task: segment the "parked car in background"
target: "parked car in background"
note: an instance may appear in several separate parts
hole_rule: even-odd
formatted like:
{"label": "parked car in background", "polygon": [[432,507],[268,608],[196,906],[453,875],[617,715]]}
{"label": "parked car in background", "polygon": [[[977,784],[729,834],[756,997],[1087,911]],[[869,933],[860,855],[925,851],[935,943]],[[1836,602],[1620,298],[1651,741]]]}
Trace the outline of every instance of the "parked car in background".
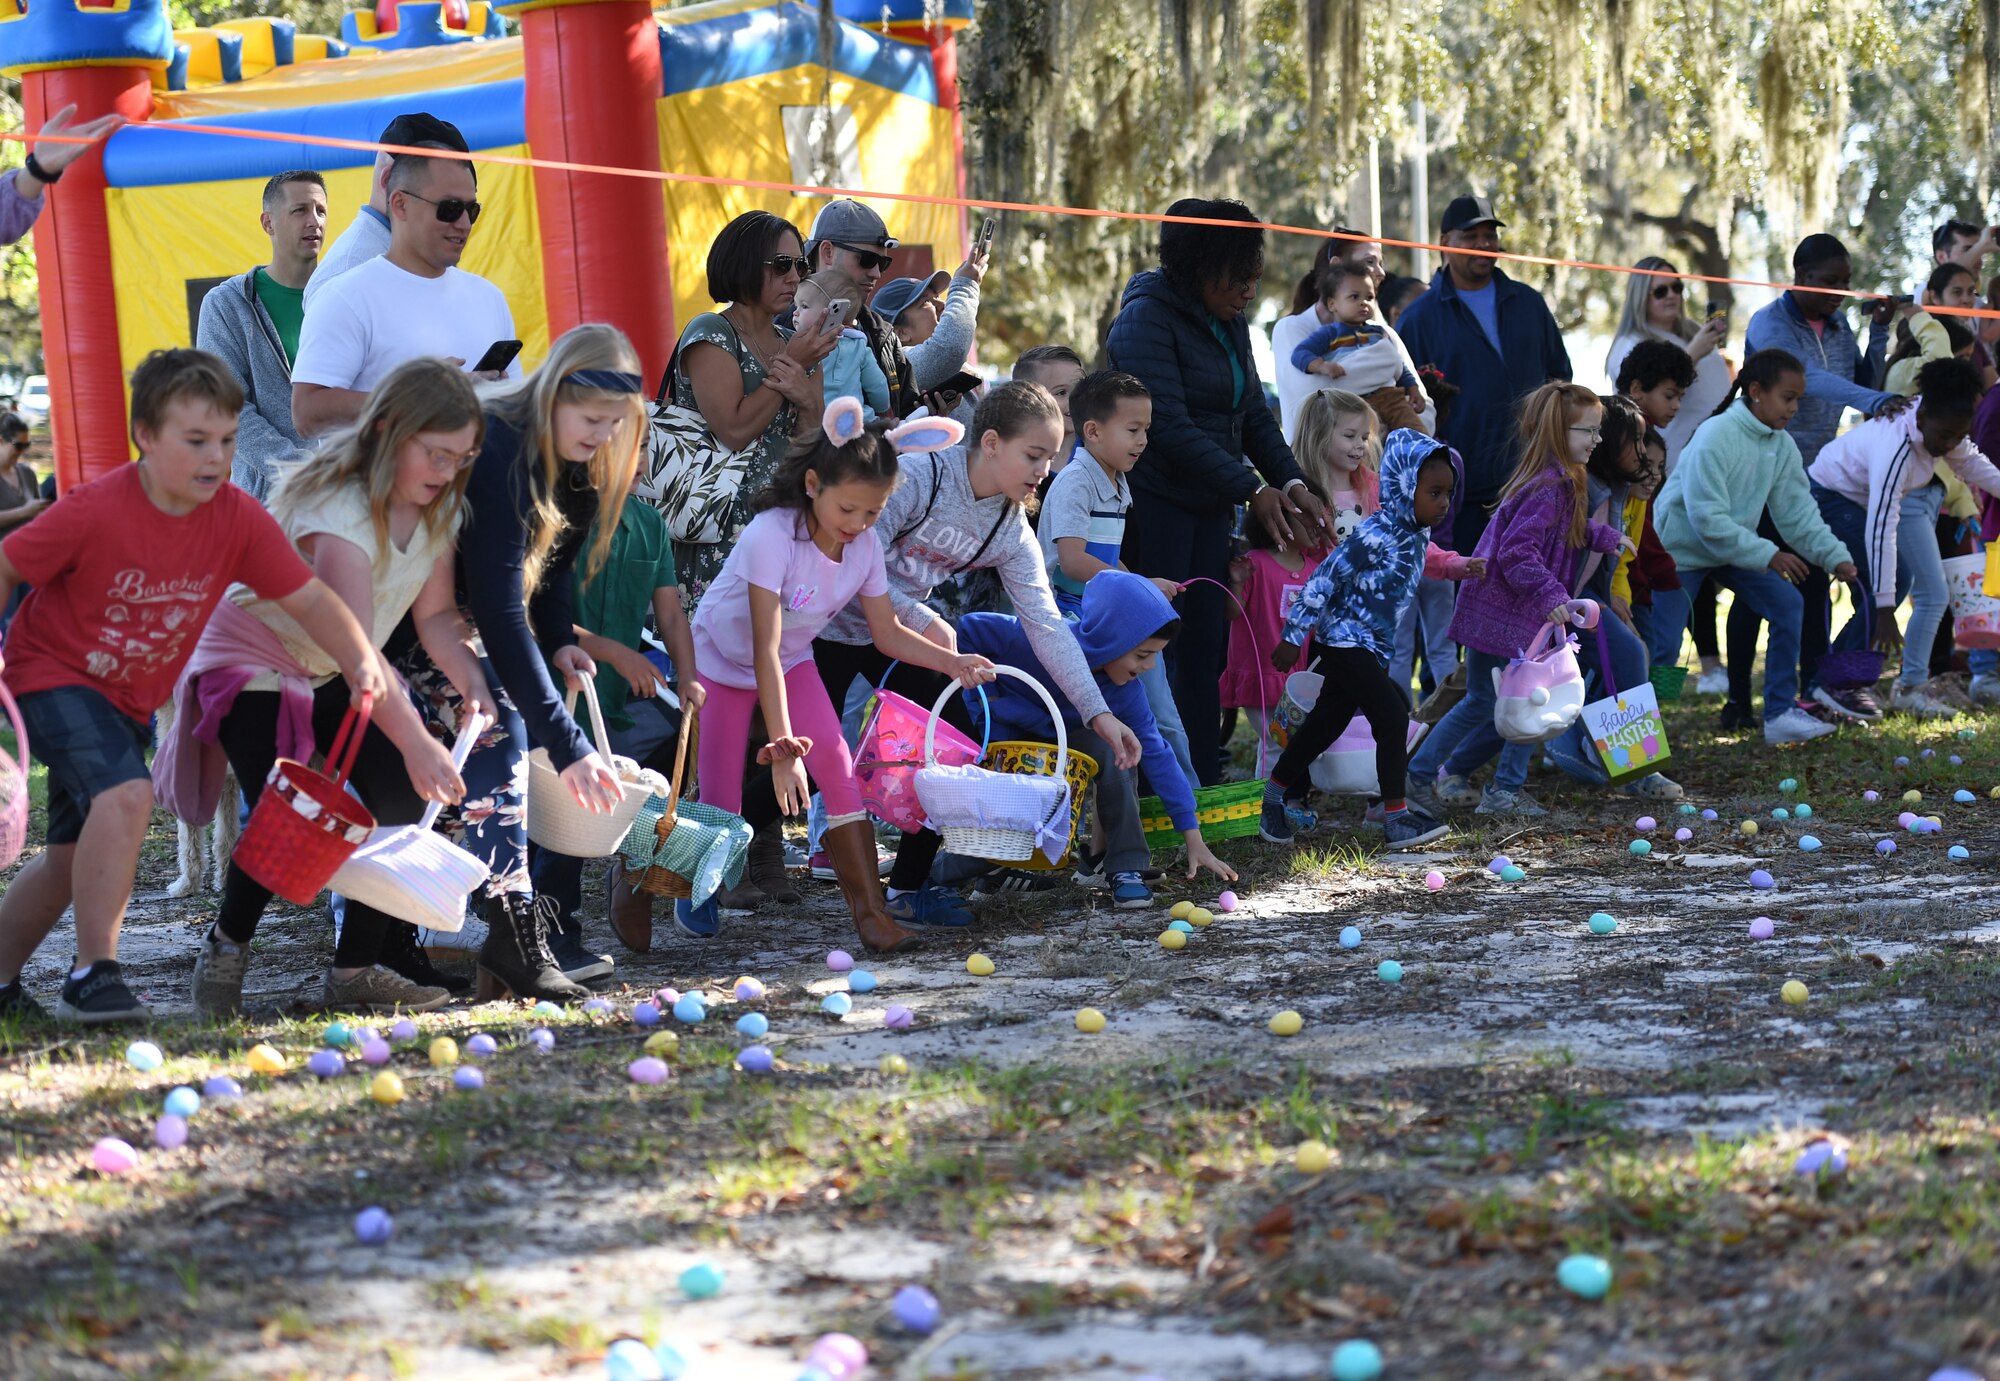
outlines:
{"label": "parked car in background", "polygon": [[36,375],[26,378],[14,408],[31,426],[40,427],[47,423],[50,404],[48,379],[46,375]]}

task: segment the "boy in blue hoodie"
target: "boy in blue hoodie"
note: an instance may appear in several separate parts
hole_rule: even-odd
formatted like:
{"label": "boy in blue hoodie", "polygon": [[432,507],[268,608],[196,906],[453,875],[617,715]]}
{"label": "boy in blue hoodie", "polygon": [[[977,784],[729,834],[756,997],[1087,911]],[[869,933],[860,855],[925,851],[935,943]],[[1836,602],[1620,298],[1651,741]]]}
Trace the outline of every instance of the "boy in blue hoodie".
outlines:
{"label": "boy in blue hoodie", "polygon": [[1384,827],[1390,849],[1410,849],[1445,835],[1448,827],[1389,792],[1406,780],[1408,700],[1388,674],[1398,614],[1422,575],[1430,530],[1448,510],[1457,478],[1449,448],[1419,432],[1402,428],[1389,435],[1380,466],[1380,507],[1321,563],[1292,607],[1271,661],[1281,671],[1290,673],[1310,632],[1324,684],[1319,698],[1272,771],[1261,810],[1260,833],[1269,842],[1290,843],[1295,833],[1284,808],[1288,797],[1301,802],[1309,788],[1309,765],[1339,737],[1358,710],[1367,718],[1375,741],[1378,779],[1384,791]]}
{"label": "boy in blue hoodie", "polygon": [[[1064,718],[1069,745],[1098,761],[1097,794],[1104,872],[1117,908],[1136,909],[1152,905],[1153,894],[1140,877],[1148,858],[1133,767],[1142,766],[1187,844],[1189,878],[1205,867],[1223,880],[1236,881],[1236,873],[1212,854],[1199,831],[1192,788],[1160,733],[1139,679],[1153,664],[1179,625],[1172,605],[1152,580],[1116,569],[1098,571],[1083,589],[1080,620],[1069,624],[1108,707],[1137,736],[1141,752],[1136,762],[1117,763],[1110,748],[1084,725],[1035,654],[1016,616],[982,613],[966,615],[956,623],[958,648],[1021,669],[1048,688]],[[991,707],[994,734],[1050,741],[1055,733],[1042,700],[1018,681],[1003,678],[985,689]]]}

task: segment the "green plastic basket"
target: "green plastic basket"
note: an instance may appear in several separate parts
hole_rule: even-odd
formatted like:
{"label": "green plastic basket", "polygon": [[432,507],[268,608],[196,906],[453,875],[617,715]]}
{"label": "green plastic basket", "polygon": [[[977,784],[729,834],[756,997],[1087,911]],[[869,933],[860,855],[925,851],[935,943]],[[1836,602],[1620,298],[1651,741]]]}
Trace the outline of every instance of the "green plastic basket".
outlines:
{"label": "green plastic basket", "polygon": [[1681,698],[1689,669],[1683,666],[1653,666],[1650,670],[1650,679],[1661,702],[1676,701]]}
{"label": "green plastic basket", "polygon": [[[1263,778],[1196,789],[1195,794],[1197,821],[1207,842],[1252,836],[1258,834],[1261,805],[1266,783]],[[1166,850],[1180,847],[1183,841],[1160,797],[1150,796],[1140,799],[1139,810],[1149,850]]]}

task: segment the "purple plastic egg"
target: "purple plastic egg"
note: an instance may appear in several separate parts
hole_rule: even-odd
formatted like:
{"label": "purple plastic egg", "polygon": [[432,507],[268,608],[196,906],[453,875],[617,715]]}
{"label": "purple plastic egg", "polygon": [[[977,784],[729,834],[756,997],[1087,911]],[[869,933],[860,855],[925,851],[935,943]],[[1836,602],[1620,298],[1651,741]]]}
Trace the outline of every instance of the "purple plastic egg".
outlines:
{"label": "purple plastic egg", "polygon": [[321,1049],[313,1054],[307,1061],[307,1068],[310,1073],[323,1079],[337,1077],[345,1072],[346,1062],[340,1054],[330,1049]]}
{"label": "purple plastic egg", "polygon": [[1677,842],[1685,842],[1691,840],[1693,836],[1691,829],[1685,827],[1681,827],[1676,830],[1674,837]]}
{"label": "purple plastic egg", "polygon": [[768,1047],[761,1045],[751,1045],[739,1053],[737,1064],[747,1072],[760,1074],[769,1073],[774,1066],[774,1054]]}
{"label": "purple plastic egg", "polygon": [[92,1152],[92,1164],[101,1173],[114,1176],[123,1175],[136,1168],[139,1163],[139,1152],[128,1143],[120,1139],[108,1137],[95,1142]]}
{"label": "purple plastic egg", "polygon": [[838,1381],[858,1376],[869,1365],[867,1348],[857,1339],[848,1334],[831,1333],[818,1338],[806,1359],[808,1364],[821,1366]]}
{"label": "purple plastic egg", "polygon": [[484,1057],[494,1055],[499,1047],[494,1037],[486,1033],[478,1033],[469,1038],[465,1047],[465,1053],[469,1056]]}
{"label": "purple plastic egg", "polygon": [[387,1242],[394,1232],[394,1220],[385,1209],[371,1206],[360,1211],[354,1219],[353,1230],[357,1241],[367,1245],[379,1245]]}
{"label": "purple plastic egg", "polygon": [[1768,890],[1774,887],[1775,883],[1773,877],[1767,870],[1757,869],[1750,873],[1749,882],[1752,887],[1761,890]]}
{"label": "purple plastic egg", "polygon": [[171,1150],[181,1147],[187,1141],[188,1129],[186,1119],[172,1114],[163,1114],[156,1121],[154,1131],[154,1141],[156,1146],[164,1150]]}
{"label": "purple plastic egg", "polygon": [[1653,831],[1657,826],[1657,822],[1653,816],[1641,816],[1634,822],[1634,828],[1639,832],[1643,833]]}
{"label": "purple plastic egg", "polygon": [[1700,813],[1700,817],[1705,821],[1712,822],[1718,819],[1717,812],[1712,808],[1704,808]]}
{"label": "purple plastic egg", "polygon": [[1878,841],[1875,847],[1878,854],[1889,855],[1897,852],[1898,847],[1893,839],[1884,838]]}
{"label": "purple plastic egg", "polygon": [[940,1305],[934,1294],[921,1286],[905,1285],[897,1291],[892,1301],[892,1313],[902,1327],[915,1334],[928,1335],[935,1330],[941,1315]]}
{"label": "purple plastic egg", "polygon": [[1830,1177],[1844,1174],[1848,1168],[1848,1157],[1844,1150],[1827,1141],[1816,1141],[1804,1149],[1795,1162],[1795,1173],[1808,1176],[1826,1175]]}
{"label": "purple plastic egg", "polygon": [[646,1056],[633,1061],[628,1067],[628,1074],[633,1082],[651,1086],[659,1085],[665,1082],[669,1074],[668,1066],[661,1060],[654,1057]]}
{"label": "purple plastic egg", "polygon": [[1935,755],[1935,749],[1926,748],[1922,751],[1920,756],[1924,759],[1932,759]]}
{"label": "purple plastic egg", "polygon": [[608,1015],[615,1011],[614,1005],[608,1000],[603,998],[594,998],[583,1004],[583,1011],[590,1015]]}
{"label": "purple plastic egg", "polygon": [[1487,866],[1487,870],[1491,873],[1497,875],[1505,868],[1511,865],[1512,861],[1509,857],[1503,854],[1494,857]]}
{"label": "purple plastic egg", "polygon": [[1899,768],[1904,768],[1910,766],[1910,759],[1906,756],[1897,756],[1894,761],[1894,765]]}
{"label": "purple plastic egg", "polygon": [[914,1020],[912,1009],[898,1005],[891,1005],[884,1010],[883,1018],[885,1027],[894,1030],[907,1030],[912,1028]]}
{"label": "purple plastic egg", "polygon": [[1880,792],[1871,789],[1863,792],[1862,799],[1866,802],[1874,803],[1880,801]]}
{"label": "purple plastic egg", "polygon": [[350,1034],[350,1045],[357,1048],[369,1041],[380,1039],[379,1033],[373,1027],[365,1026],[359,1026],[351,1029]]}
{"label": "purple plastic egg", "polygon": [[231,1076],[219,1075],[212,1077],[205,1081],[202,1090],[203,1097],[209,1100],[228,1099],[240,1099],[244,1094],[239,1082]]}
{"label": "purple plastic egg", "polygon": [[658,1025],[661,1019],[661,1009],[648,1002],[642,1002],[634,1006],[633,1019],[636,1025],[649,1028]]}
{"label": "purple plastic egg", "polygon": [[1761,916],[1752,920],[1749,926],[1749,934],[1752,939],[1763,940],[1771,938],[1774,932],[1774,924],[1771,918]]}
{"label": "purple plastic egg", "polygon": [[364,1062],[372,1066],[379,1066],[388,1062],[392,1055],[391,1047],[385,1042],[379,1039],[373,1039],[361,1046],[361,1056]]}
{"label": "purple plastic egg", "polygon": [[390,1029],[390,1036],[393,1041],[402,1042],[413,1040],[417,1037],[418,1031],[415,1023],[406,1018],[394,1023]]}
{"label": "purple plastic egg", "polygon": [[485,1076],[480,1069],[470,1066],[460,1066],[454,1070],[453,1081],[456,1088],[463,1091],[475,1091],[483,1088],[485,1084]]}
{"label": "purple plastic egg", "polygon": [[743,977],[738,980],[733,990],[738,1001],[748,1003],[762,1000],[766,994],[765,984],[753,977]]}
{"label": "purple plastic egg", "polygon": [[850,971],[853,967],[854,961],[850,953],[841,949],[836,949],[828,953],[826,960],[827,967],[834,972],[842,973]]}

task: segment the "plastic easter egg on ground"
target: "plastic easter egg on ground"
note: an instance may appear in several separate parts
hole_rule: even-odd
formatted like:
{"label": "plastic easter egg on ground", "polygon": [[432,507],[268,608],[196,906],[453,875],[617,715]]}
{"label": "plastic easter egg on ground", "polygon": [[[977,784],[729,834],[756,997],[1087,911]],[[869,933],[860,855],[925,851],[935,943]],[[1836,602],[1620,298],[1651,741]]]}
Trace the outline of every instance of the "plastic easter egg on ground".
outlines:
{"label": "plastic easter egg on ground", "polygon": [[929,1290],[917,1285],[905,1285],[897,1291],[891,1302],[891,1311],[898,1323],[909,1332],[927,1336],[935,1330],[941,1316],[939,1302]]}
{"label": "plastic easter egg on ground", "polygon": [[850,971],[854,965],[854,961],[850,953],[838,949],[828,952],[826,964],[830,971],[843,973]]}
{"label": "plastic easter egg on ground", "polygon": [[247,1054],[247,1063],[252,1071],[260,1074],[271,1075],[282,1073],[287,1068],[287,1062],[283,1054],[268,1044],[259,1044],[251,1048]]}
{"label": "plastic easter egg on ground", "polygon": [[1808,819],[1813,815],[1813,809],[1809,804],[1801,803],[1793,808],[1794,819]]}
{"label": "plastic easter egg on ground", "polygon": [[909,1074],[909,1066],[905,1057],[895,1054],[890,1054],[882,1057],[879,1066],[880,1072],[887,1076],[900,1077]]}
{"label": "plastic easter egg on ground", "polygon": [[1787,1005],[1802,1006],[1808,1001],[1809,993],[1805,983],[1795,979],[1786,982],[1781,989],[1781,998]]}
{"label": "plastic easter egg on ground", "polygon": [[628,1075],[632,1082],[649,1086],[655,1086],[665,1083],[669,1075],[668,1067],[663,1060],[652,1056],[643,1056],[628,1065]]}
{"label": "plastic easter egg on ground", "polygon": [[125,1057],[129,1066],[138,1072],[147,1073],[159,1069],[163,1063],[163,1053],[157,1045],[148,1041],[135,1041],[126,1048]]}
{"label": "plastic easter egg on ground", "polygon": [[589,1015],[609,1015],[615,1011],[614,1005],[608,1000],[603,998],[593,998],[583,1004],[582,1010]]}
{"label": "plastic easter egg on ground", "polygon": [[1189,900],[1182,900],[1173,904],[1170,910],[1170,917],[1176,919],[1185,919],[1194,908],[1194,903]]}
{"label": "plastic easter egg on ground", "polygon": [[164,1150],[176,1149],[185,1144],[188,1136],[187,1122],[183,1117],[168,1113],[160,1116],[156,1121],[154,1129],[154,1142],[157,1147]]}
{"label": "plastic easter egg on ground", "polygon": [[1880,801],[1880,793],[1872,789],[1862,792],[1862,799],[1866,802],[1874,803]]}
{"label": "plastic easter egg on ground", "polygon": [[170,1091],[164,1100],[163,1111],[167,1114],[185,1119],[194,1117],[201,1107],[201,1095],[190,1086],[180,1086]]}
{"label": "plastic easter egg on ground", "polygon": [[837,1017],[843,1017],[851,1012],[853,1004],[851,996],[843,992],[835,992],[827,995],[822,1001],[821,1009],[824,1013]]}
{"label": "plastic easter egg on ground", "polygon": [[1497,876],[1503,869],[1511,864],[1512,859],[1503,854],[1494,857],[1487,866],[1488,871]]}
{"label": "plastic easter egg on ground", "polygon": [[1821,1140],[1814,1142],[1805,1148],[1795,1162],[1795,1173],[1806,1176],[1837,1176],[1846,1173],[1848,1166],[1848,1157],[1844,1150],[1827,1141]]}
{"label": "plastic easter egg on ground", "polygon": [[360,1052],[362,1060],[368,1065],[379,1066],[387,1063],[392,1055],[392,1049],[387,1043],[379,1039],[374,1039],[362,1045]]}
{"label": "plastic easter egg on ground", "polygon": [[767,1034],[769,1027],[769,1019],[762,1012],[749,1012],[740,1017],[736,1023],[737,1033],[752,1039],[760,1038]]}
{"label": "plastic easter egg on ground", "polygon": [[1788,821],[1791,817],[1790,811],[1784,807],[1778,807],[1773,809],[1772,814],[1773,819],[1779,821]]}
{"label": "plastic easter egg on ground", "polygon": [[553,1050],[555,1044],[555,1040],[552,1033],[545,1028],[536,1028],[529,1033],[528,1040],[537,1050],[546,1053]]}
{"label": "plastic easter egg on ground", "polygon": [[1683,802],[1678,807],[1678,813],[1682,815],[1695,815],[1698,809],[1691,803]]}
{"label": "plastic easter egg on ground", "polygon": [[1080,1033],[1093,1034],[1103,1031],[1106,1025],[1106,1017],[1100,1010],[1092,1007],[1084,1007],[1077,1011],[1074,1018],[1075,1027]]}
{"label": "plastic easter egg on ground", "polygon": [[97,1141],[93,1147],[91,1158],[92,1164],[102,1175],[121,1176],[135,1169],[139,1163],[139,1152],[128,1143],[118,1138],[106,1137]]}
{"label": "plastic easter egg on ground", "polygon": [[857,1381],[861,1373],[868,1365],[869,1355],[865,1345],[851,1335],[840,1333],[829,1333],[816,1340],[806,1359],[808,1364],[818,1366],[832,1374],[836,1381]]}
{"label": "plastic easter egg on ground", "polygon": [[639,1340],[627,1338],[613,1342],[606,1351],[604,1362],[607,1381],[663,1381],[663,1373],[652,1351]]}
{"label": "plastic easter egg on ground", "polygon": [[1875,847],[1878,854],[1887,855],[1897,852],[1897,845],[1893,839],[1884,838],[1878,841]]}
{"label": "plastic easter egg on ground", "polygon": [[1902,798],[1905,802],[1912,803],[1921,802],[1923,798],[1920,790],[1914,789],[1910,789],[1903,794]]}
{"label": "plastic easter egg on ground", "polygon": [[484,1032],[471,1036],[465,1045],[465,1052],[468,1057],[482,1058],[494,1055],[498,1049],[497,1040],[491,1035]]}
{"label": "plastic easter egg on ground", "polygon": [[1309,1140],[1301,1143],[1296,1149],[1294,1160],[1295,1168],[1302,1173],[1316,1175],[1324,1172],[1331,1166],[1332,1156],[1330,1148],[1318,1140]]}
{"label": "plastic easter egg on ground", "polygon": [[1910,759],[1906,756],[1897,756],[1894,761],[1894,765],[1898,768],[1907,768],[1910,764]]}
{"label": "plastic easter egg on ground", "polygon": [[1752,920],[1749,925],[1749,936],[1755,940],[1765,940],[1770,938],[1774,932],[1774,924],[1771,918],[1761,916]]}
{"label": "plastic easter egg on ground", "polygon": [[1908,830],[1913,828],[1917,818],[1912,811],[1902,811],[1897,817],[1898,826]]}
{"label": "plastic easter egg on ground", "polygon": [[1557,1274],[1558,1283],[1565,1289],[1583,1299],[1594,1300],[1601,1299],[1607,1292],[1612,1282],[1612,1269],[1603,1258],[1586,1254],[1575,1254],[1560,1262]]}
{"label": "plastic easter egg on ground", "polygon": [[230,1100],[239,1099],[243,1096],[240,1083],[231,1076],[219,1075],[210,1078],[204,1082],[202,1093],[205,1098],[212,1100]]}
{"label": "plastic easter egg on ground", "polygon": [[712,1263],[701,1263],[687,1269],[679,1276],[679,1287],[684,1295],[691,1299],[704,1299],[711,1298],[720,1293],[725,1283],[724,1271]]}
{"label": "plastic easter egg on ground", "polygon": [[1961,756],[1957,754],[1950,754],[1947,760],[1950,765],[1959,766],[1963,764],[1963,760]]}
{"label": "plastic easter egg on ground", "polygon": [[379,1245],[388,1241],[393,1234],[394,1222],[390,1214],[382,1208],[371,1206],[360,1211],[353,1221],[353,1231],[357,1240],[366,1245]]}
{"label": "plastic easter egg on ground", "polygon": [[1693,835],[1692,830],[1686,827],[1681,827],[1676,829],[1674,837],[1677,842],[1686,842],[1692,839]]}
{"label": "plastic easter egg on ground", "polygon": [[1966,804],[1975,802],[1977,798],[1971,791],[1959,788],[1954,794],[1954,802],[1961,804]]}
{"label": "plastic easter egg on ground", "polygon": [[1425,886],[1430,890],[1434,891],[1442,889],[1446,882],[1445,876],[1440,872],[1434,869],[1427,872],[1424,879]]}
{"label": "plastic easter egg on ground", "polygon": [[650,1000],[652,1005],[661,1012],[670,1011],[682,996],[681,991],[668,985],[657,990]]}
{"label": "plastic easter egg on ground", "polygon": [[485,1086],[485,1077],[481,1069],[468,1065],[455,1070],[453,1076],[454,1087],[462,1091],[477,1091]]}
{"label": "plastic easter egg on ground", "polygon": [[1703,820],[1711,822],[1715,821],[1719,818],[1717,812],[1711,808],[1705,808],[1700,811],[1700,815]]}
{"label": "plastic easter egg on ground", "polygon": [[1932,1373],[1926,1381],[1984,1381],[1983,1377],[1978,1374],[1955,1367],[1946,1367]]}
{"label": "plastic easter egg on ground", "polygon": [[1954,860],[1962,861],[1970,858],[1969,850],[1964,845],[1952,845],[1948,851],[1948,857]]}
{"label": "plastic easter egg on ground", "polygon": [[1802,850],[1808,852],[1818,851],[1822,846],[1822,842],[1815,836],[1807,834],[1800,837],[1798,841],[1798,847]]}
{"label": "plastic easter egg on ground", "polygon": [[1746,836],[1755,836],[1760,830],[1756,821],[1745,819],[1739,826],[1740,832]]}
{"label": "plastic easter egg on ground", "polygon": [[1761,890],[1771,890],[1775,885],[1774,879],[1768,871],[1761,869],[1755,869],[1750,873],[1749,884],[1754,888]]}
{"label": "plastic easter egg on ground", "polygon": [[1516,865],[1510,865],[1503,869],[1500,875],[1501,880],[1508,882],[1517,882],[1526,878],[1525,870]]}
{"label": "plastic easter egg on ground", "polygon": [[1342,948],[1351,949],[1358,947],[1362,939],[1361,933],[1357,927],[1347,926],[1341,930],[1338,939]]}
{"label": "plastic easter egg on ground", "polygon": [[1366,1340],[1351,1339],[1339,1345],[1332,1354],[1329,1369],[1334,1381],[1376,1381],[1383,1373],[1383,1358],[1378,1346]]}
{"label": "plastic easter egg on ground", "polygon": [[362,1025],[351,1028],[350,1033],[350,1046],[357,1048],[370,1040],[380,1039],[379,1033],[371,1026]]}
{"label": "plastic easter egg on ground", "polygon": [[633,1012],[633,1023],[643,1028],[656,1027],[661,1019],[661,1010],[650,1002],[641,1002],[635,1005]]}
{"label": "plastic easter egg on ground", "polygon": [[966,961],[966,971],[973,976],[983,977],[992,975],[995,971],[995,965],[990,958],[981,953],[973,953]]}
{"label": "plastic easter egg on ground", "polygon": [[680,1042],[678,1034],[670,1030],[653,1033],[644,1043],[643,1049],[648,1054],[667,1060],[674,1059],[678,1054]]}
{"label": "plastic easter egg on ground", "polygon": [[736,982],[733,990],[737,999],[742,1002],[755,1002],[763,999],[766,994],[765,985],[758,979],[748,976],[742,976]]}
{"label": "plastic easter egg on ground", "polygon": [[1932,759],[1935,755],[1935,750],[1927,748],[1921,751],[1920,757],[1924,759]]}
{"label": "plastic easter egg on ground", "polygon": [[370,1096],[376,1103],[384,1105],[394,1105],[402,1102],[405,1095],[403,1080],[398,1075],[391,1071],[384,1070],[376,1074],[370,1084]]}
{"label": "plastic easter egg on ground", "polygon": [[456,1041],[449,1037],[440,1037],[433,1040],[428,1049],[428,1060],[433,1067],[442,1069],[454,1066],[459,1059],[459,1049]]}
{"label": "plastic easter egg on ground", "polygon": [[851,972],[848,979],[849,991],[855,993],[869,993],[879,988],[879,981],[873,973],[866,970],[856,969]]}
{"label": "plastic easter egg on ground", "polygon": [[1778,788],[1781,793],[1788,795],[1794,794],[1798,788],[1797,779],[1788,777],[1780,781]]}
{"label": "plastic easter egg on ground", "polygon": [[748,1073],[765,1074],[771,1072],[775,1059],[773,1052],[768,1047],[761,1045],[751,1045],[738,1054],[737,1064]]}
{"label": "plastic easter egg on ground", "polygon": [[1402,966],[1395,960],[1383,960],[1378,966],[1378,978],[1382,981],[1390,983],[1398,983],[1402,980],[1403,974]]}
{"label": "plastic easter egg on ground", "polygon": [[1650,841],[1643,839],[1636,839],[1629,842],[1628,850],[1634,857],[1643,857],[1650,854],[1652,847]]}
{"label": "plastic easter egg on ground", "polygon": [[308,1072],[322,1079],[338,1077],[346,1071],[346,1061],[337,1051],[330,1049],[323,1049],[313,1053],[309,1058],[307,1064]]}
{"label": "plastic easter egg on ground", "polygon": [[1588,923],[1589,928],[1593,934],[1606,935],[1616,930],[1617,920],[1605,912],[1597,912],[1590,917]]}
{"label": "plastic easter egg on ground", "polygon": [[1185,919],[1191,927],[1199,928],[1208,926],[1214,922],[1215,916],[1211,910],[1201,907],[1194,907]]}
{"label": "plastic easter egg on ground", "polygon": [[1941,821],[1938,817],[1933,816],[1922,819],[1919,823],[1917,832],[1927,834],[1940,832],[1943,826]]}
{"label": "plastic easter egg on ground", "polygon": [[1164,948],[1170,950],[1181,950],[1187,945],[1189,931],[1169,929],[1159,934],[1158,943]]}
{"label": "plastic easter egg on ground", "polygon": [[1267,1028],[1272,1034],[1284,1037],[1295,1035],[1302,1029],[1303,1021],[1299,1013],[1293,1010],[1287,1009],[1274,1014],[1267,1022]]}
{"label": "plastic easter egg on ground", "polygon": [[324,1029],[322,1040],[326,1046],[334,1048],[344,1048],[349,1044],[351,1037],[350,1029],[343,1023],[333,1022]]}
{"label": "plastic easter egg on ground", "polygon": [[683,1354],[664,1340],[654,1348],[653,1353],[656,1362],[660,1367],[662,1381],[680,1381],[688,1373],[689,1365]]}
{"label": "plastic easter egg on ground", "polygon": [[390,1038],[395,1041],[403,1042],[415,1039],[418,1033],[415,1023],[406,1018],[397,1020],[390,1028]]}
{"label": "plastic easter egg on ground", "polygon": [[1238,902],[1237,895],[1231,890],[1225,890],[1218,895],[1213,909],[1224,913],[1232,912],[1237,908]]}
{"label": "plastic easter egg on ground", "polygon": [[907,1030],[913,1028],[914,1018],[912,1010],[904,1006],[892,1005],[885,1009],[883,1018],[885,1027],[894,1030]]}
{"label": "plastic easter egg on ground", "polygon": [[690,993],[682,996],[673,1006],[673,1015],[679,1021],[685,1024],[697,1024],[705,1018],[707,1007],[699,995]]}
{"label": "plastic easter egg on ground", "polygon": [[1176,919],[1169,922],[1167,929],[1171,931],[1177,931],[1185,935],[1192,935],[1194,927],[1190,920],[1182,919]]}
{"label": "plastic easter egg on ground", "polygon": [[1649,832],[1657,827],[1657,822],[1653,816],[1641,816],[1635,821],[1634,828],[1640,832]]}
{"label": "plastic easter egg on ground", "polygon": [[532,1010],[535,1014],[551,1018],[562,1018],[565,1014],[564,1010],[560,1005],[548,1000],[537,1001]]}

